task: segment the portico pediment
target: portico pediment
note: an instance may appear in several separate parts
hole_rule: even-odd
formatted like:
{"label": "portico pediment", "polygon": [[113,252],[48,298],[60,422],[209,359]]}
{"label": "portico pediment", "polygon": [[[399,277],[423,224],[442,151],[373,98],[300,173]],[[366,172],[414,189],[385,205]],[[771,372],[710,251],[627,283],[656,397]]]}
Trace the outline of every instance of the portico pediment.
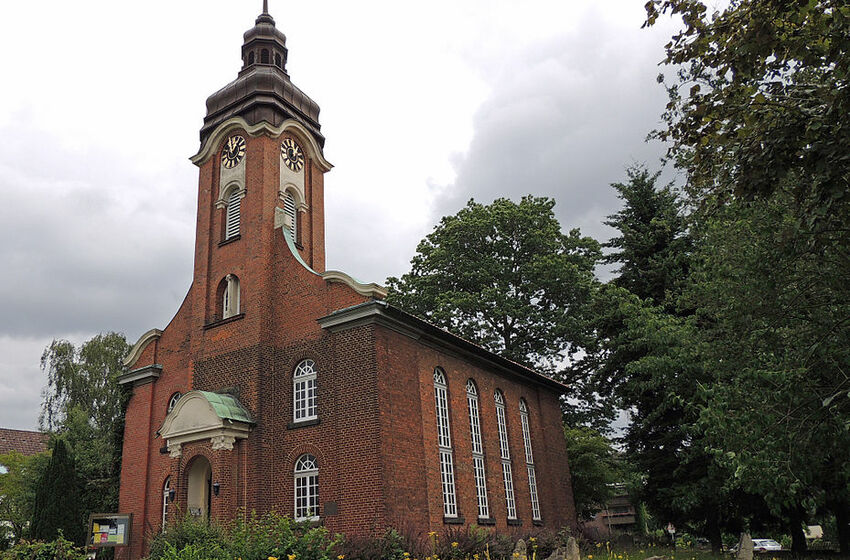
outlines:
{"label": "portico pediment", "polygon": [[236,439],[246,439],[255,424],[246,409],[231,395],[200,391],[191,391],[180,398],[172,410],[166,417],[158,433],[164,438],[171,457],[180,457],[182,453],[182,444],[209,439],[213,449],[232,449]]}

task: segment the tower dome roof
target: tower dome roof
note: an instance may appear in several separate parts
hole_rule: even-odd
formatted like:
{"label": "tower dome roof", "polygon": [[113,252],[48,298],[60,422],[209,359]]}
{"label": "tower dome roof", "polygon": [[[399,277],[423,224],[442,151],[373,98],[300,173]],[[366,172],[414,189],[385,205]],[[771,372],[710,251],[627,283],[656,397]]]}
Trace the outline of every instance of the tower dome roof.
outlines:
{"label": "tower dome roof", "polygon": [[242,51],[243,66],[235,80],[209,97],[207,101],[207,112],[200,135],[202,145],[219,124],[233,117],[241,116],[251,125],[265,121],[276,127],[289,118],[296,119],[313,133],[319,145],[323,146],[325,138],[321,135],[319,120],[319,106],[292,83],[286,69],[288,53],[285,35],[276,28],[274,19],[268,12],[267,0],[264,0],[263,13],[255,20],[255,26],[244,33]]}

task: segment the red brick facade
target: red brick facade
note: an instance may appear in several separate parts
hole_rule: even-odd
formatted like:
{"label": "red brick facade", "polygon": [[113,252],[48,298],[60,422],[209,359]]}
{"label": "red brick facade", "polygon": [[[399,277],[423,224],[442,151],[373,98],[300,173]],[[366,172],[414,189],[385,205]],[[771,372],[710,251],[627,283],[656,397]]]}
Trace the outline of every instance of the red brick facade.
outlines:
{"label": "red brick facade", "polygon": [[[179,515],[187,509],[190,464],[200,456],[208,458],[219,494],[209,496],[209,515],[217,519],[231,519],[240,509],[294,513],[294,462],[305,452],[316,457],[319,468],[320,521],[332,532],[376,534],[391,526],[413,531],[442,531],[448,523],[489,524],[500,530],[532,531],[536,524],[553,529],[576,524],[566,452],[560,420],[558,384],[382,304],[382,289],[357,283],[344,275],[324,272],[323,172],[329,168],[320,152],[323,139],[314,135],[294,117],[277,125],[252,123],[241,112],[208,134],[195,161],[200,167],[194,277],[188,295],[167,328],[144,335],[132,353],[122,382],[134,388],[126,416],[120,495],[121,513],[133,513],[132,545],[121,553],[126,558],[141,558],[146,552],[146,539],[162,528],[163,486],[167,478],[174,493],[168,515]],[[196,390],[232,394],[250,415],[254,424],[247,438],[234,441],[232,449],[215,447],[209,437],[183,443],[178,456],[172,456],[160,434],[171,395]],[[459,518],[444,520],[437,437],[433,374],[437,365],[446,371]],[[278,221],[283,205],[280,194],[281,141],[291,137],[305,150],[304,206],[299,212],[297,245],[289,245]],[[233,134],[246,138],[239,238],[224,242],[225,209],[218,206],[222,145]],[[480,414],[491,520],[478,520],[465,382],[472,377],[480,390]],[[314,360],[318,370],[318,420],[293,426],[293,370],[304,358]],[[493,395],[496,388],[504,393],[518,519],[508,526]],[[527,401],[542,519],[533,522],[519,411],[520,397]],[[221,281],[231,273],[239,278],[240,314],[221,320]]]}

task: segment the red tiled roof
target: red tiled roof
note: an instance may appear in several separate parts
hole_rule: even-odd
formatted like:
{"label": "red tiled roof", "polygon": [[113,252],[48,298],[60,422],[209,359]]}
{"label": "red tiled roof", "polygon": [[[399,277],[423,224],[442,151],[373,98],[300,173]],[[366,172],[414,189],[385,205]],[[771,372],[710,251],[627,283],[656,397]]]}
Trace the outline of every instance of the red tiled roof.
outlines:
{"label": "red tiled roof", "polygon": [[40,432],[0,428],[0,454],[8,453],[12,451],[16,451],[26,456],[33,455],[47,450],[46,443],[49,435]]}

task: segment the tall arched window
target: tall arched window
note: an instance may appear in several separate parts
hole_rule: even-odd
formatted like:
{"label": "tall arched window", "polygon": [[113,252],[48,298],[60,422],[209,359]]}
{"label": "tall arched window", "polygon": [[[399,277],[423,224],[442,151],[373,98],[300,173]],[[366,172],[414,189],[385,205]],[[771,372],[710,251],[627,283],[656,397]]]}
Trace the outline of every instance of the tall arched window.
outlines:
{"label": "tall arched window", "polygon": [[438,445],[440,460],[441,481],[444,505],[444,517],[458,517],[453,467],[453,459],[448,406],[447,387],[445,373],[440,367],[434,369],[433,377],[434,381],[437,426],[438,432]]}
{"label": "tall arched window", "polygon": [[479,409],[479,400],[477,388],[473,380],[469,379],[466,386],[472,448],[473,470],[475,480],[478,510],[478,518],[489,519],[489,508],[486,483],[485,465],[481,432]]}
{"label": "tall arched window", "polygon": [[286,192],[284,199],[284,212],[289,218],[289,229],[294,243],[298,241],[297,230],[297,213],[296,204],[294,196],[291,192]]}
{"label": "tall arched window", "polygon": [[262,49],[261,53],[260,62],[263,64],[267,64],[270,62],[270,58],[269,51],[268,49]]}
{"label": "tall arched window", "polygon": [[520,412],[521,426],[523,438],[529,484],[530,496],[532,512],[532,520],[541,520],[536,480],[536,474],[534,464],[530,433],[528,408],[524,399],[520,399]]}
{"label": "tall arched window", "polygon": [[505,490],[507,514],[507,519],[516,519],[516,508],[514,490],[512,476],[512,470],[506,423],[505,408],[505,402],[503,393],[497,389],[494,394],[494,398],[499,436],[501,461],[502,465],[503,479]]}
{"label": "tall arched window", "polygon": [[293,422],[317,419],[317,370],[314,360],[306,359],[299,363],[296,367],[293,376]]}
{"label": "tall arched window", "polygon": [[248,65],[250,65],[254,64],[255,60],[255,56],[254,52],[249,52],[248,57]]}
{"label": "tall arched window", "polygon": [[282,58],[280,54],[276,52],[275,57],[275,65],[280,68],[282,69]]}
{"label": "tall arched window", "polygon": [[316,458],[309,454],[304,454],[297,459],[294,471],[294,516],[297,521],[314,520],[319,520],[319,485],[318,480],[319,470]]}
{"label": "tall arched window", "polygon": [[161,531],[163,532],[167,529],[167,524],[168,508],[170,501],[171,485],[170,476],[165,481],[163,486],[162,501],[162,520]]}
{"label": "tall arched window", "polygon": [[222,320],[240,314],[241,301],[239,279],[234,274],[229,274],[224,280],[224,288],[222,294]]}
{"label": "tall arched window", "polygon": [[240,234],[241,202],[242,194],[239,190],[234,188],[226,197],[225,234],[225,240],[230,239]]}

